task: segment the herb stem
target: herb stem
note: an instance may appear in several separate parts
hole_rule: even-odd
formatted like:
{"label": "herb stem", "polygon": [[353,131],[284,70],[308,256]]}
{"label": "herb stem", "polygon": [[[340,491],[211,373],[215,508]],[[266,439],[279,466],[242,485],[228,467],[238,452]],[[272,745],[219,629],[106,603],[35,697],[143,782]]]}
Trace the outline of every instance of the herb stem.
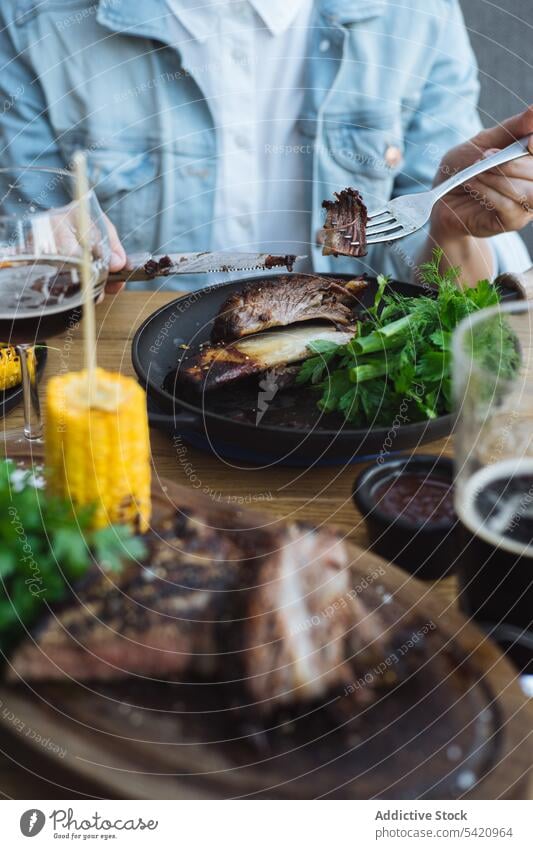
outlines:
{"label": "herb stem", "polygon": [[378,362],[363,364],[349,369],[349,373],[350,381],[354,383],[358,383],[374,379],[374,378],[386,375],[391,365],[385,360],[379,360]]}

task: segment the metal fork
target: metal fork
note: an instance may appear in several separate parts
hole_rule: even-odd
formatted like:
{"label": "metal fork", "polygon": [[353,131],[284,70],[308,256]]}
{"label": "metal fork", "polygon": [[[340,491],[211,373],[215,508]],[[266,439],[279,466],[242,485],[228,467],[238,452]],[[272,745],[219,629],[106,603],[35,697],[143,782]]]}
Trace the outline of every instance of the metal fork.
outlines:
{"label": "metal fork", "polygon": [[[429,220],[433,207],[439,199],[458,186],[488,170],[529,154],[528,144],[530,136],[520,139],[489,157],[474,164],[452,176],[430,191],[401,196],[390,201],[381,209],[369,214],[367,226],[367,244],[370,245],[393,241],[409,235],[423,227]],[[344,238],[351,239],[349,235],[345,233]],[[351,242],[353,246],[359,242]]]}

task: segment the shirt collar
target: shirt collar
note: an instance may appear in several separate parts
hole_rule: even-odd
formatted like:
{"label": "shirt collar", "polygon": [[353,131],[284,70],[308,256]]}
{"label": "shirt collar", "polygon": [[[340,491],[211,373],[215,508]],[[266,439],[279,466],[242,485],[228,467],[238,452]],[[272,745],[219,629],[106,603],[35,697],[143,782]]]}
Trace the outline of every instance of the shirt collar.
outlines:
{"label": "shirt collar", "polygon": [[280,35],[288,29],[307,0],[249,0],[249,1],[270,31],[272,35]]}
{"label": "shirt collar", "polygon": [[[217,17],[214,13],[218,4],[216,0],[167,0],[169,7],[178,18],[182,24],[197,41],[204,41],[214,33]],[[274,37],[279,35],[287,30],[307,0],[231,0],[237,4],[249,3],[255,10]]]}

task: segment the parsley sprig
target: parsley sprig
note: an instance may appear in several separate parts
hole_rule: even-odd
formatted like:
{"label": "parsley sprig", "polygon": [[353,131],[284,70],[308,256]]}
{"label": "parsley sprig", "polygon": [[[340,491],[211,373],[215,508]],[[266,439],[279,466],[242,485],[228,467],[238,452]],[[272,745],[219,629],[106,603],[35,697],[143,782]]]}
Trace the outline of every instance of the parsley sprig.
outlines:
{"label": "parsley sprig", "polygon": [[[313,355],[303,363],[297,378],[299,384],[311,384],[322,392],[317,405],[326,412],[340,412],[347,421],[357,426],[374,425],[390,426],[401,409],[405,421],[431,420],[452,410],[451,381],[451,345],[453,331],[462,319],[480,309],[499,304],[499,292],[485,279],[472,288],[461,288],[458,284],[459,270],[454,268],[441,272],[442,251],[436,248],[432,261],[421,266],[422,280],[428,288],[428,296],[409,297],[388,289],[388,278],[380,275],[374,302],[358,325],[356,335],[346,344],[339,346],[331,342],[317,341],[310,345]],[[517,347],[511,333],[500,326],[497,332],[475,342],[478,352],[494,358],[500,376],[512,376],[518,364]]]}
{"label": "parsley sprig", "polygon": [[62,601],[68,596],[69,586],[84,576],[93,564],[108,570],[120,570],[124,562],[144,556],[144,544],[127,526],[112,525],[96,531],[90,528],[94,507],[75,510],[69,501],[53,497],[42,488],[40,480],[30,471],[25,471],[7,459],[0,463],[0,653],[9,650],[23,634],[25,629],[31,627],[49,605]]}

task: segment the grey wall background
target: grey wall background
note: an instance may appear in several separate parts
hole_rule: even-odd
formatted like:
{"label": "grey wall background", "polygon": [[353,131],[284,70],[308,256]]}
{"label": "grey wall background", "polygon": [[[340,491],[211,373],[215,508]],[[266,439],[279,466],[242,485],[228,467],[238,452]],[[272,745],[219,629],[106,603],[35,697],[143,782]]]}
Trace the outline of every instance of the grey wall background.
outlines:
{"label": "grey wall background", "polygon": [[[480,107],[483,124],[491,125],[521,111],[533,102],[533,0],[462,0],[462,5],[471,40],[480,68],[481,92]],[[533,256],[533,224],[523,234]]]}

